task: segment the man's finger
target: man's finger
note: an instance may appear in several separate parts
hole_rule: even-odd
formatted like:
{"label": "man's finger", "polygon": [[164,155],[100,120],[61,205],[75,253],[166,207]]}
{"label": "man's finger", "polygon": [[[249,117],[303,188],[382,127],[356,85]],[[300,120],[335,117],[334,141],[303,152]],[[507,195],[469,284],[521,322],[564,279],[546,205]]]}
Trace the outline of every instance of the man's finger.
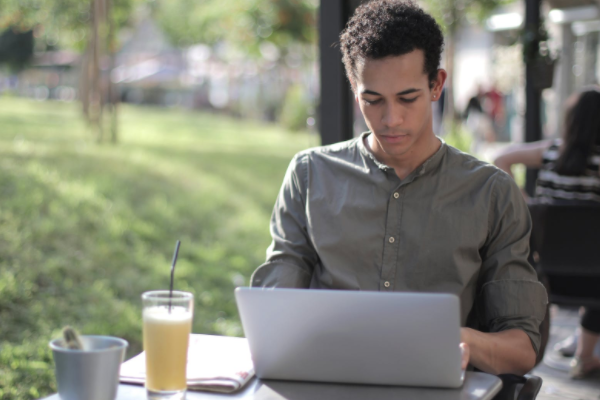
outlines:
{"label": "man's finger", "polygon": [[469,347],[467,343],[462,342],[460,345],[461,352],[462,358],[461,367],[464,371],[467,367],[469,362],[470,356],[470,351]]}

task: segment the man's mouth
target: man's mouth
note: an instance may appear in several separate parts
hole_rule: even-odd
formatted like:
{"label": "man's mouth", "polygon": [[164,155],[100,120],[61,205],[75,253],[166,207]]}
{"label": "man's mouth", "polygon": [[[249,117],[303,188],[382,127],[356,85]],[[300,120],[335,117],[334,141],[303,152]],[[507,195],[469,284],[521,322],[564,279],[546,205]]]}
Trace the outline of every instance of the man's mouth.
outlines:
{"label": "man's mouth", "polygon": [[385,142],[390,143],[398,143],[403,141],[407,139],[409,136],[408,134],[402,134],[398,135],[382,135],[380,136]]}

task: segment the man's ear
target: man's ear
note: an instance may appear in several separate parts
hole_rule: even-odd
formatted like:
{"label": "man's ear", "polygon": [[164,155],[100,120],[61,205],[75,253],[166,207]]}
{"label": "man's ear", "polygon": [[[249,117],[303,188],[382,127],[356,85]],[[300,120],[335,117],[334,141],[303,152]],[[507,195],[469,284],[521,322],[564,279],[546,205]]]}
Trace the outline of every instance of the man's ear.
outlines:
{"label": "man's ear", "polygon": [[448,75],[446,71],[443,69],[438,69],[436,78],[433,82],[433,86],[431,89],[432,100],[435,101],[439,100],[442,91],[446,80]]}

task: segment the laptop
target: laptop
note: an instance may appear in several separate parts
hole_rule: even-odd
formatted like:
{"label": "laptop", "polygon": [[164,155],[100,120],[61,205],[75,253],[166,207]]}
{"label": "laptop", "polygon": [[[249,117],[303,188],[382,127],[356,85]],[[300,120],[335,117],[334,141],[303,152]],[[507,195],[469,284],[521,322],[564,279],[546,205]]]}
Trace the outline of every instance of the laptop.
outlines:
{"label": "laptop", "polygon": [[461,368],[459,298],[451,294],[294,289],[270,289],[239,287],[234,291],[244,331],[249,343],[256,374],[259,378],[304,381],[456,388],[462,385],[464,374]]}

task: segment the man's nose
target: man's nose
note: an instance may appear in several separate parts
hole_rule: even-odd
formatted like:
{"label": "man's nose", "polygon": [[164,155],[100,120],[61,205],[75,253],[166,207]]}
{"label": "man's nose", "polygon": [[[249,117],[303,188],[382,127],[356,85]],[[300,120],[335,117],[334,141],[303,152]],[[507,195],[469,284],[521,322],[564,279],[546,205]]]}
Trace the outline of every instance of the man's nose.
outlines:
{"label": "man's nose", "polygon": [[385,126],[390,127],[396,127],[402,125],[404,121],[404,111],[402,106],[393,102],[392,104],[388,104],[384,111],[384,116],[383,114],[382,122]]}

